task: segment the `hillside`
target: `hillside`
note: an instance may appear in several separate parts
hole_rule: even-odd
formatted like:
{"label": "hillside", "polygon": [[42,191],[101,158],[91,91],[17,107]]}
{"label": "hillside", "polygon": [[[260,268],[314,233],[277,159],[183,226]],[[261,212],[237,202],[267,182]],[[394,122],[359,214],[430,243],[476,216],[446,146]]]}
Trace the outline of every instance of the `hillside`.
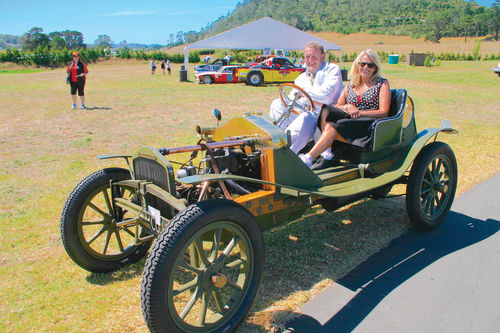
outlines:
{"label": "hillside", "polygon": [[500,17],[499,0],[495,1],[496,6],[489,8],[470,2],[462,0],[316,0],[243,0],[232,13],[214,22],[199,33],[187,36],[187,42],[195,41],[255,20],[263,17],[268,16],[305,31],[320,32],[338,32],[346,34],[359,32],[382,33],[396,35],[405,35],[415,37],[425,37],[436,42],[442,37],[473,36],[482,36],[490,34],[498,36]]}

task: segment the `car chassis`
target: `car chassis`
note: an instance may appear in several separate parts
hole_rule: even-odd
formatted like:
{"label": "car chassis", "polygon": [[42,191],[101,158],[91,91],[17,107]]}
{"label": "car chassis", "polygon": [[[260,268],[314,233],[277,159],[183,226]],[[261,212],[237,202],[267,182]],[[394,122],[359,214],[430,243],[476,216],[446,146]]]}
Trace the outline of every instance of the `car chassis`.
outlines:
{"label": "car chassis", "polygon": [[[393,90],[390,117],[377,120],[372,128],[372,144],[368,150],[338,147],[335,151],[339,156],[338,166],[316,171],[310,170],[290,149],[290,137],[267,116],[254,112],[232,118],[225,125],[211,128],[195,128],[201,139],[194,145],[169,148],[144,147],[132,155],[103,155],[100,159],[123,158],[129,168],[108,168],[97,171],[82,180],[69,195],[61,215],[61,235],[64,246],[71,259],[84,269],[94,272],[109,272],[139,260],[147,254],[141,285],[141,305],[148,328],[153,332],[222,332],[233,330],[245,317],[256,294],[263,271],[264,253],[263,231],[301,214],[310,206],[319,203],[329,211],[365,197],[381,198],[387,195],[394,184],[407,184],[406,205],[409,218],[414,226],[422,231],[436,229],[446,216],[454,198],[457,182],[457,168],[455,156],[449,145],[436,140],[439,133],[457,133],[445,119],[440,128],[426,129],[417,133],[412,99],[402,90]],[[166,159],[180,153],[191,153],[188,161],[182,163]],[[284,100],[292,113],[298,97]],[[181,164],[175,176],[172,163]],[[216,118],[220,121],[220,112],[215,110]]]}

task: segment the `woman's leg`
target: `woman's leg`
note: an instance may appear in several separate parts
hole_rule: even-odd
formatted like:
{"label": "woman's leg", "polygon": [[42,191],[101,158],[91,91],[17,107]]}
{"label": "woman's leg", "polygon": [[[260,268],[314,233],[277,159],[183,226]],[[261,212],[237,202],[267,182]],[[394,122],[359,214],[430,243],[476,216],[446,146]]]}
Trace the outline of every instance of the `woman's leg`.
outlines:
{"label": "woman's leg", "polygon": [[321,110],[320,117],[320,131],[324,132],[323,131],[325,127],[326,121],[326,119],[329,113],[329,111],[328,107],[324,106],[323,106]]}
{"label": "woman's leg", "polygon": [[317,158],[320,154],[326,150],[331,147],[332,143],[336,140],[346,142],[346,141],[337,131],[330,123],[326,123],[322,133],[320,137],[308,154],[310,155],[313,160]]}

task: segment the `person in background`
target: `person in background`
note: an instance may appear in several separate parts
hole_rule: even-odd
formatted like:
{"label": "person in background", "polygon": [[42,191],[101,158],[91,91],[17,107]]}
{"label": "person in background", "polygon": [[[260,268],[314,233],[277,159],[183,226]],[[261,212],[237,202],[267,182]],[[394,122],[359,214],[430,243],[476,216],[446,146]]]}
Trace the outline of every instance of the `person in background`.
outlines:
{"label": "person in background", "polygon": [[165,72],[165,61],[166,60],[162,59],[160,67],[161,67],[163,74],[164,76]]}
{"label": "person in background", "polygon": [[151,75],[154,75],[155,74],[156,64],[154,60],[155,59],[150,59],[150,65],[151,71]]}
{"label": "person in background", "polygon": [[[323,105],[335,104],[342,91],[343,85],[340,67],[332,63],[325,63],[326,55],[323,46],[316,42],[309,42],[305,48],[305,55],[306,71],[298,76],[293,83],[305,90],[310,96],[314,103],[314,109],[310,112],[303,112],[299,115],[292,113],[278,126],[286,130],[290,130],[291,138],[291,150],[297,154],[313,137],[316,127],[319,114]],[[270,115],[274,120],[278,120],[286,112],[286,108],[279,98],[273,101],[270,107]],[[302,104],[307,98],[303,97],[297,102]],[[329,154],[328,150],[325,154]]]}
{"label": "person in background", "polygon": [[322,169],[334,165],[333,161],[322,156],[315,164],[311,165],[313,160],[320,156],[323,151],[330,148],[335,140],[352,144],[365,148],[370,142],[370,127],[376,119],[387,117],[389,112],[391,96],[388,80],[381,77],[381,60],[375,51],[368,49],[361,52],[353,63],[349,75],[350,83],[346,86],[335,107],[328,106],[322,109],[320,119],[322,134],[312,149],[306,154],[300,156],[305,164],[316,170]]}
{"label": "person in background", "polygon": [[81,109],[85,109],[85,100],[84,89],[86,81],[86,76],[88,72],[87,66],[80,60],[79,53],[76,51],[72,53],[72,61],[68,65],[66,69],[67,75],[66,83],[70,85],[71,89],[71,94],[73,103],[72,105],[72,109],[76,108],[76,97],[77,91],[81,101]]}
{"label": "person in background", "polygon": [[171,75],[171,62],[168,58],[166,63],[168,74],[169,75]]}

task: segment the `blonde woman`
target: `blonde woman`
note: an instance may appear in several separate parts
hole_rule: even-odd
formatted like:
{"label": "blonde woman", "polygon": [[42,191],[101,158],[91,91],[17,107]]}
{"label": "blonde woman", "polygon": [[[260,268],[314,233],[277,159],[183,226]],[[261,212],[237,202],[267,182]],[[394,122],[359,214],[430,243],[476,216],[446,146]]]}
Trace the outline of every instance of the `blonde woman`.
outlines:
{"label": "blonde woman", "polygon": [[391,95],[388,81],[381,77],[381,63],[377,53],[372,50],[368,49],[361,52],[352,65],[349,76],[350,82],[341,94],[335,107],[328,106],[323,108],[321,114],[321,124],[322,134],[312,149],[306,154],[300,156],[304,163],[316,170],[331,166],[334,162],[325,158],[324,154],[319,161],[312,165],[312,161],[319,157],[321,153],[331,147],[334,140],[350,143],[364,148],[369,144],[370,136],[369,129],[375,119],[387,117],[389,111]]}

